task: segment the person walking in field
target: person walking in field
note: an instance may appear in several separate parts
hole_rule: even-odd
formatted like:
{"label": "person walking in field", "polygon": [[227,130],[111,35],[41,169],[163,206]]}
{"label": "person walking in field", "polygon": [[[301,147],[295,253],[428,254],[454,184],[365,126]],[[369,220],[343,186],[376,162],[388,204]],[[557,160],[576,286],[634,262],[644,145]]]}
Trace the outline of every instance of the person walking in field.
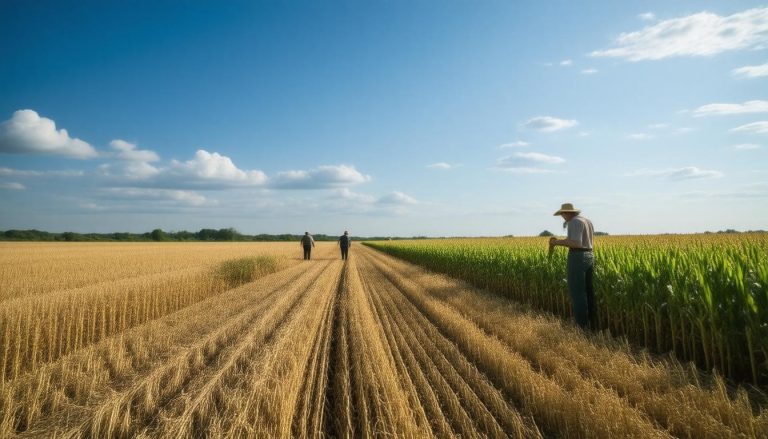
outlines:
{"label": "person walking in field", "polygon": [[565,239],[550,238],[549,247],[551,253],[556,246],[563,246],[569,249],[567,261],[567,281],[572,303],[573,314],[578,325],[587,330],[591,325],[593,329],[597,329],[597,314],[593,283],[594,262],[593,245],[594,228],[591,221],[580,215],[581,211],[577,209],[570,203],[565,203],[553,216],[561,216],[565,221],[565,227],[567,227],[567,235]]}
{"label": "person walking in field", "polygon": [[338,242],[341,250],[341,254],[342,260],[348,259],[348,252],[351,245],[351,239],[348,234],[348,231],[345,231],[343,235],[339,238]]}
{"label": "person walking in field", "polygon": [[308,233],[310,232],[305,232],[305,235],[301,239],[300,244],[302,245],[304,252],[304,260],[311,260],[311,253],[312,249],[315,245],[314,238]]}

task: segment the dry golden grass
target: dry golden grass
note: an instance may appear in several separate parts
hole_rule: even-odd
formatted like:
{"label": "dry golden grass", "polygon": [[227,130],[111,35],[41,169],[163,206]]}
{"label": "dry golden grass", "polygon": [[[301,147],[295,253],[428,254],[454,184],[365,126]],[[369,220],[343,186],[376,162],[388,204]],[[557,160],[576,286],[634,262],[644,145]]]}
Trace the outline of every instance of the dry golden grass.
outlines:
{"label": "dry golden grass", "polygon": [[[510,302],[363,247],[354,247],[349,261],[341,262],[332,245],[319,243],[312,262],[301,261],[299,244],[252,246],[249,255],[271,253],[288,257],[278,270],[237,287],[221,286],[215,292],[165,306],[138,306],[147,318],[107,324],[103,334],[82,328],[81,342],[48,359],[46,349],[25,351],[38,359],[0,381],[0,437],[278,437],[543,437],[765,437],[768,433],[768,412],[757,407],[761,397],[730,389],[719,379],[706,379],[671,360],[653,361],[614,339],[588,335],[553,318],[524,311]],[[92,276],[79,290],[55,294],[43,291],[13,300],[35,311],[36,296],[66,297],[67,310],[80,316],[84,328],[100,328],[111,319],[84,310],[135,305],[121,300],[119,292],[132,291],[131,300],[138,301],[148,295],[176,297],[218,277],[214,267],[221,261],[245,255],[220,246],[196,266],[156,272],[137,281],[126,266],[121,275]],[[26,341],[52,321],[38,317],[39,323],[13,327]],[[178,274],[200,270],[195,281]]]}
{"label": "dry golden grass", "polygon": [[[283,244],[258,245],[241,243],[224,245],[219,243],[191,244],[186,248],[181,244],[125,244],[74,244],[72,248],[63,243],[49,244],[29,244],[32,250],[13,244],[2,243],[2,297],[10,297],[0,302],[0,381],[4,381],[109,336],[175,311],[222,292],[231,286],[230,282],[212,274],[219,263],[238,257],[270,254],[282,257],[275,260],[269,271],[274,271],[297,261],[289,261],[284,257],[295,252],[294,246]],[[69,289],[56,289],[63,285]]]}

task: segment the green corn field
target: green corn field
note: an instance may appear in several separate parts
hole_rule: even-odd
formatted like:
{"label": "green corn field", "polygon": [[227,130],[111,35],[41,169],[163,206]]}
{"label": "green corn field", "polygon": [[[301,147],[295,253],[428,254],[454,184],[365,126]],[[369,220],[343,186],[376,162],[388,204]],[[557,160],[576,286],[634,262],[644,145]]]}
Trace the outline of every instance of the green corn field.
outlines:
{"label": "green corn field", "polygon": [[[673,352],[678,359],[695,362],[699,366],[736,380],[748,381],[761,386],[768,383],[768,234],[698,234],[691,235],[623,236],[598,237],[595,246],[595,290],[601,327],[655,352]],[[382,251],[439,272],[448,274],[525,304],[568,318],[571,312],[565,272],[565,250],[547,256],[547,238],[470,238],[372,242],[367,244]]]}

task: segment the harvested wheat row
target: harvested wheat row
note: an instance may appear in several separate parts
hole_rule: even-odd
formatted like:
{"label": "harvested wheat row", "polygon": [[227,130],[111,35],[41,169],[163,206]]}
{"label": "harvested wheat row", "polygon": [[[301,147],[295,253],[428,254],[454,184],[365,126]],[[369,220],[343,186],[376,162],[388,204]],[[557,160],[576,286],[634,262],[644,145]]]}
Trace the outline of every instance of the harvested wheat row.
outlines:
{"label": "harvested wheat row", "polygon": [[533,415],[538,425],[546,430],[564,432],[582,437],[668,437],[665,433],[657,429],[645,415],[628,406],[614,393],[594,387],[591,383],[568,376],[552,380],[536,372],[525,359],[510,350],[495,338],[489,336],[454,310],[430,297],[416,282],[396,274],[392,269],[377,261],[372,261],[373,265],[404,293],[409,300],[462,349],[465,354],[470,358],[525,409]]}

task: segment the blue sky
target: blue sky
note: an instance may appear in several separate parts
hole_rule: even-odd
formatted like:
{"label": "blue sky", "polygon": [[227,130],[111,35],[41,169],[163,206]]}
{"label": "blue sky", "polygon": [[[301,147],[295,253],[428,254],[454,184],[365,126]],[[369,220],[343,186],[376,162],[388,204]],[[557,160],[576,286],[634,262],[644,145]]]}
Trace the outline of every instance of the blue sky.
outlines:
{"label": "blue sky", "polygon": [[168,230],[233,227],[245,233],[303,232],[338,233],[346,229],[357,235],[529,235],[562,227],[552,214],[563,202],[572,202],[604,232],[622,234],[768,228],[768,5],[748,1],[604,2],[335,1],[331,2],[47,2],[3,1],[0,6],[0,227],[89,232]]}

